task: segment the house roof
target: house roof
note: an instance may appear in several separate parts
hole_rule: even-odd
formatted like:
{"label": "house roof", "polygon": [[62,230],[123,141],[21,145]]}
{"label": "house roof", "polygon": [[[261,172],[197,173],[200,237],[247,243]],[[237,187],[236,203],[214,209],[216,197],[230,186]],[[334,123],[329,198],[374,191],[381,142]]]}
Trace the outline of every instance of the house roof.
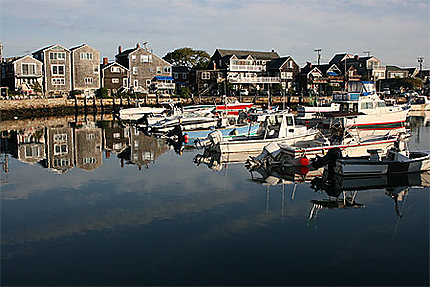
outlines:
{"label": "house roof", "polygon": [[138,49],[140,48],[137,47],[136,47],[129,49],[125,50],[115,56],[124,56],[129,54],[137,50]]}
{"label": "house roof", "polygon": [[172,66],[172,72],[186,73],[190,72],[191,68],[190,68],[186,66]]}
{"label": "house roof", "polygon": [[50,49],[56,46],[58,46],[68,51],[70,51],[70,50],[64,47],[59,44],[52,44],[54,45],[47,46],[36,51],[31,54],[35,54],[43,51],[46,50]]}
{"label": "house roof", "polygon": [[243,59],[249,56],[250,55],[255,58],[261,60],[271,60],[277,58],[279,58],[279,54],[273,50],[269,52],[259,51],[236,50],[221,49],[217,49],[217,50],[221,56],[221,57],[225,58],[226,57],[232,57],[230,56],[235,55],[239,58]]}
{"label": "house roof", "polygon": [[409,71],[406,69],[404,69],[394,65],[386,65],[386,70],[389,71]]}
{"label": "house roof", "polygon": [[128,71],[129,69],[120,64],[116,62],[113,62],[109,63],[106,65],[101,64],[101,69],[105,69],[115,64],[116,65],[117,65],[123,68]]}
{"label": "house roof", "polygon": [[266,63],[266,68],[269,69],[273,70],[276,69],[280,69],[284,64],[287,60],[291,58],[290,56],[286,56],[284,57],[273,59]]}

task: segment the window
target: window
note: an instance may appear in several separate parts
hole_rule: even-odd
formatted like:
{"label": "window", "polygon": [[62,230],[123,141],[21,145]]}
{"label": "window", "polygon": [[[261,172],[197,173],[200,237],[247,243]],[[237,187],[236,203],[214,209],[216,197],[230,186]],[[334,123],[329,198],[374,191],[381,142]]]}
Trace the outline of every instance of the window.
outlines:
{"label": "window", "polygon": [[95,135],[91,133],[90,133],[86,135],[86,137],[88,140],[95,139]]}
{"label": "window", "polygon": [[94,65],[93,68],[93,72],[96,74],[100,73],[99,72],[99,65]]}
{"label": "window", "polygon": [[120,68],[118,67],[111,67],[111,72],[114,73],[120,73]]}
{"label": "window", "polygon": [[86,157],[84,158],[83,159],[83,164],[94,164],[96,163],[96,159],[93,157]]}
{"label": "window", "polygon": [[54,134],[53,138],[54,140],[54,141],[58,142],[62,141],[61,142],[67,141],[67,134],[65,133],[61,133],[63,134]]}
{"label": "window", "polygon": [[80,59],[87,60],[92,60],[93,58],[93,54],[91,53],[85,52],[81,52],[80,55]]}
{"label": "window", "polygon": [[210,78],[210,73],[208,72],[202,72],[201,77],[201,79],[205,80],[209,80]]}
{"label": "window", "polygon": [[373,108],[373,103],[371,102],[362,102],[361,105],[361,109],[373,109],[374,107]]}
{"label": "window", "polygon": [[113,138],[117,139],[120,138],[120,133],[113,133]]}
{"label": "window", "polygon": [[146,85],[148,88],[151,84],[151,80],[146,80]]}
{"label": "window", "polygon": [[123,78],[123,87],[128,87],[128,79],[127,78]]}
{"label": "window", "polygon": [[135,61],[136,59],[136,55],[132,55],[131,58],[132,61]]}
{"label": "window", "polygon": [[21,64],[22,74],[25,75],[35,75],[36,73],[36,64],[32,63],[23,63]]}
{"label": "window", "polygon": [[61,75],[65,75],[65,69],[64,65],[53,65],[51,66],[52,70],[52,75],[54,76]]}
{"label": "window", "polygon": [[182,73],[182,79],[187,79],[187,73]]}
{"label": "window", "polygon": [[151,62],[152,62],[152,55],[148,55],[148,61]]}
{"label": "window", "polygon": [[288,61],[287,66],[289,68],[293,68],[293,62],[292,61]]}
{"label": "window", "polygon": [[138,87],[138,80],[134,80],[133,83],[134,87]]}
{"label": "window", "polygon": [[119,79],[117,78],[112,78],[112,83],[116,83],[115,84],[119,83]]}
{"label": "window", "polygon": [[178,79],[179,78],[179,74],[177,73],[173,73],[173,75],[174,79]]}
{"label": "window", "polygon": [[161,74],[162,70],[162,68],[158,66],[157,67],[157,74]]}
{"label": "window", "polygon": [[38,146],[26,146],[25,151],[25,157],[38,157],[39,155],[39,150]]}
{"label": "window", "polygon": [[50,59],[53,60],[63,60],[67,59],[65,57],[65,52],[50,52],[49,55]]}
{"label": "window", "polygon": [[88,77],[84,78],[85,85],[86,84],[92,84],[93,82],[93,78],[89,77]]}
{"label": "window", "polygon": [[54,155],[63,154],[68,152],[67,145],[65,144],[55,144],[54,147]]}
{"label": "window", "polygon": [[149,62],[149,56],[147,55],[141,55],[140,57],[140,61],[145,63]]}
{"label": "window", "polygon": [[53,166],[54,164],[54,167],[68,166],[69,164],[69,159],[67,158],[62,158],[60,159],[54,159]]}
{"label": "window", "polygon": [[52,85],[65,85],[65,79],[63,78],[52,78]]}
{"label": "window", "polygon": [[170,67],[164,67],[163,72],[166,73],[170,73]]}
{"label": "window", "polygon": [[137,75],[138,73],[138,68],[137,67],[133,67],[132,72],[133,70],[133,75]]}

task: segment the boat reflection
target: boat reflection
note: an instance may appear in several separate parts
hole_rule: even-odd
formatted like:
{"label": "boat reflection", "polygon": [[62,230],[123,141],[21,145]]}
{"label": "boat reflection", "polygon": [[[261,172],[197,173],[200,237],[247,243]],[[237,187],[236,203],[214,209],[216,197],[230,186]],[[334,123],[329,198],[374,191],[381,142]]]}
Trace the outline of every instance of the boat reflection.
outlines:
{"label": "boat reflection", "polygon": [[76,167],[88,171],[92,171],[102,166],[104,158],[109,159],[113,153],[120,161],[121,168],[127,165],[136,165],[140,171],[144,165],[147,169],[150,164],[155,162],[156,158],[171,148],[178,154],[182,154],[183,146],[181,142],[177,143],[170,139],[150,137],[132,125],[125,125],[116,121],[103,121],[75,120],[57,118],[48,120],[34,121],[30,127],[27,122],[15,122],[12,128],[2,127],[0,134],[0,140],[3,167],[3,172],[9,172],[8,155],[26,164],[37,164],[55,173],[63,174]]}
{"label": "boat reflection", "polygon": [[345,177],[331,172],[326,169],[322,176],[316,177],[311,181],[311,188],[316,192],[325,193],[329,197],[321,200],[311,200],[313,205],[309,216],[309,220],[315,220],[319,211],[323,209],[341,208],[343,209],[364,207],[366,205],[356,202],[356,198],[359,191],[370,190],[385,190],[385,194],[394,200],[395,204],[395,213],[400,217],[402,216],[399,209],[399,202],[403,201],[411,188],[430,187],[430,172],[404,174],[384,175],[361,177]]}
{"label": "boat reflection", "polygon": [[196,154],[193,160],[196,165],[204,164],[210,169],[215,171],[219,171],[231,164],[241,164],[245,163],[247,159],[251,156],[256,156],[256,153],[248,153],[244,152],[236,153],[223,153],[216,151],[208,149],[204,149],[203,154]]}

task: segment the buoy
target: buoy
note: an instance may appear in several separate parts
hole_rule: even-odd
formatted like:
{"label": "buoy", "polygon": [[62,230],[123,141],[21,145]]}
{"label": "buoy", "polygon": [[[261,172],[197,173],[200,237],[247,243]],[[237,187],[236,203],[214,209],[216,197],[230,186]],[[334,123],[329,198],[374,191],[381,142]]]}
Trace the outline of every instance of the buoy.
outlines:
{"label": "buoy", "polygon": [[308,166],[310,163],[309,159],[305,157],[303,157],[299,159],[299,162],[301,166]]}
{"label": "buoy", "polygon": [[184,134],[183,138],[184,136],[184,142],[187,143],[188,143],[189,139],[189,138],[188,134]]}

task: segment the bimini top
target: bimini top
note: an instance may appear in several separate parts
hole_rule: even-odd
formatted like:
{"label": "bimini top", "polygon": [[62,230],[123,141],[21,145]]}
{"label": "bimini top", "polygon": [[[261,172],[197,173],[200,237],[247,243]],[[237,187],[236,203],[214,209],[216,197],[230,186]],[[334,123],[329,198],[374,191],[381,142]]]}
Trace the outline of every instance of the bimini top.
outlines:
{"label": "bimini top", "polygon": [[160,81],[173,81],[174,79],[172,77],[168,76],[155,76],[155,78],[154,76],[155,80]]}

